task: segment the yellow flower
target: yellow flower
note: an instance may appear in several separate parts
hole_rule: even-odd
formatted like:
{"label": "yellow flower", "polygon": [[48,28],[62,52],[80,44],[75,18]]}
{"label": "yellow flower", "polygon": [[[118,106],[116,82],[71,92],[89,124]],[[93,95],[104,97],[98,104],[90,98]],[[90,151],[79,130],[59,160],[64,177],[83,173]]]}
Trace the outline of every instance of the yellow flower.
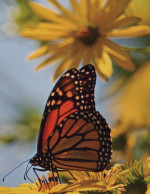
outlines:
{"label": "yellow flower", "polygon": [[55,6],[58,12],[53,11],[34,2],[30,2],[30,6],[35,13],[46,21],[44,22],[40,22],[37,27],[29,26],[22,31],[21,35],[30,38],[38,40],[49,41],[49,43],[40,48],[31,54],[27,59],[34,59],[44,55],[48,57],[36,67],[36,71],[57,61],[60,61],[53,78],[54,80],[67,69],[80,66],[79,65],[81,61],[84,65],[92,62],[94,65],[99,75],[105,80],[112,75],[112,60],[123,68],[130,71],[134,71],[134,65],[131,60],[129,54],[123,50],[123,48],[108,38],[132,37],[136,37],[148,34],[150,33],[150,27],[146,26],[132,26],[141,20],[137,17],[132,16],[130,17],[122,16],[130,0],[107,0],[109,1],[101,0],[79,0],[81,1],[73,0],[69,0],[72,10],[69,10],[64,7],[56,0],[49,0],[50,3]]}
{"label": "yellow flower", "polygon": [[[121,164],[117,164],[113,166],[110,170],[105,170],[101,172],[93,172],[75,171],[71,171],[72,174],[75,179],[69,181],[69,184],[59,184],[56,177],[55,176],[56,180],[52,179],[52,173],[48,172],[48,176],[47,180],[43,175],[41,179],[41,185],[37,180],[35,183],[31,184],[27,183],[28,184],[22,184],[15,188],[4,187],[0,186],[0,193],[11,194],[24,194],[28,193],[35,194],[49,193],[50,194],[52,193],[79,194],[83,192],[96,193],[102,192],[100,193],[109,193],[114,192],[118,194],[120,194],[128,188],[129,192],[131,189],[132,191],[137,190],[136,187],[138,187],[143,186],[139,189],[143,191],[146,187],[146,182],[149,183],[149,177],[145,179],[144,179],[143,175],[142,164],[143,163],[135,161],[134,163]],[[137,179],[141,182],[140,186],[138,184]]]}
{"label": "yellow flower", "polygon": [[76,180],[69,180],[70,184],[59,184],[58,180],[57,179],[52,181],[51,176],[52,178],[52,173],[49,172],[47,176],[47,180],[43,175],[41,179],[41,185],[38,180],[36,182],[32,184],[26,183],[22,184],[15,188],[7,187],[0,186],[0,193],[13,194],[24,194],[28,193],[35,194],[50,193],[65,193],[69,194],[70,193],[74,194],[78,194],[83,191],[99,191],[106,192],[111,191],[122,188],[123,190],[124,184],[117,183],[118,176],[120,172],[122,172],[120,168],[120,164],[117,164],[108,171],[106,170],[97,173],[93,172],[85,173],[87,172],[79,171],[71,171],[73,175]]}
{"label": "yellow flower", "polygon": [[150,25],[150,11],[149,13],[150,1],[148,0],[132,0],[129,5],[127,10],[126,11],[127,15],[130,16],[132,15],[130,14],[133,14],[143,19],[142,20],[140,23],[143,24]]}
{"label": "yellow flower", "polygon": [[[83,171],[71,171],[73,175],[76,180],[74,180],[68,181],[73,184],[70,184],[64,188],[64,191],[68,191],[69,192],[73,191],[78,192],[89,191],[93,192],[92,191],[96,193],[96,191],[101,192],[106,192],[106,193],[110,191],[119,190],[124,187],[124,184],[121,183],[121,184],[117,182],[120,171],[121,173],[120,164],[118,164],[114,166],[109,170],[105,170],[101,172],[89,172],[87,173]],[[63,192],[63,189],[62,190]]]}
{"label": "yellow flower", "polygon": [[[149,129],[150,125],[150,75],[150,62],[146,62],[148,63],[143,64],[134,75],[130,78],[129,79],[124,87],[120,96],[113,101],[113,104],[118,107],[118,105],[120,106],[121,110],[118,122],[112,131],[112,135],[115,137],[124,133],[134,131],[135,129],[139,129],[144,128]],[[142,133],[144,133],[144,130],[141,130]]]}
{"label": "yellow flower", "polygon": [[147,160],[147,164],[150,169],[150,157],[148,157]]}
{"label": "yellow flower", "polygon": [[47,173],[47,180],[44,175],[43,177],[42,175],[41,179],[41,183],[38,182],[40,181],[36,181],[32,184],[26,183],[22,184],[15,188],[10,187],[6,187],[0,186],[0,193],[11,194],[24,194],[29,193],[34,194],[51,193],[58,193],[63,189],[65,188],[67,184],[59,184],[58,179],[55,175],[55,179],[52,179],[52,173],[48,172],[50,173]]}

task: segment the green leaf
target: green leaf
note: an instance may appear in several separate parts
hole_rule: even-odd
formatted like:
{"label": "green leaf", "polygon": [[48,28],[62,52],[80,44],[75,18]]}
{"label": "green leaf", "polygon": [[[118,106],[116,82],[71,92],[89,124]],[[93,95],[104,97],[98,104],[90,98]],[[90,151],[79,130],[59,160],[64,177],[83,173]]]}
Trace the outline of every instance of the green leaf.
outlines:
{"label": "green leaf", "polygon": [[147,184],[150,184],[150,176],[147,177],[143,179],[145,180]]}
{"label": "green leaf", "polygon": [[137,178],[133,179],[133,176],[132,179],[128,178],[128,182],[126,187],[125,185],[125,188],[128,193],[129,194],[144,194],[146,192],[147,188],[146,182],[140,179],[135,179]]}

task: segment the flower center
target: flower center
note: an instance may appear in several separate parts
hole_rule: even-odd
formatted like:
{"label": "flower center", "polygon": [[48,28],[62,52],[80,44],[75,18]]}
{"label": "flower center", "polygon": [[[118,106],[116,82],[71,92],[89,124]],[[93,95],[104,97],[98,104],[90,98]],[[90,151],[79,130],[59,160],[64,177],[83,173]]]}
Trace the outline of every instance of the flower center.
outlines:
{"label": "flower center", "polygon": [[81,27],[79,31],[75,33],[75,38],[76,38],[81,42],[85,44],[87,46],[92,46],[97,40],[99,36],[99,34],[98,29],[90,26],[85,26],[87,27]]}

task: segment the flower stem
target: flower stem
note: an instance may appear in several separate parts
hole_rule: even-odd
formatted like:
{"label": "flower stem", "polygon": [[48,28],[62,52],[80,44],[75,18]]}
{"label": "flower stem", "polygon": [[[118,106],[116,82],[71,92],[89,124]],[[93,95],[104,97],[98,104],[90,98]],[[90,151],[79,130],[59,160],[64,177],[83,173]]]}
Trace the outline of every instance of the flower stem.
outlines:
{"label": "flower stem", "polygon": [[125,51],[132,52],[138,52],[138,53],[140,52],[145,53],[149,53],[150,51],[150,46],[146,47],[141,48],[143,47],[140,48],[134,47],[121,46],[123,47]]}

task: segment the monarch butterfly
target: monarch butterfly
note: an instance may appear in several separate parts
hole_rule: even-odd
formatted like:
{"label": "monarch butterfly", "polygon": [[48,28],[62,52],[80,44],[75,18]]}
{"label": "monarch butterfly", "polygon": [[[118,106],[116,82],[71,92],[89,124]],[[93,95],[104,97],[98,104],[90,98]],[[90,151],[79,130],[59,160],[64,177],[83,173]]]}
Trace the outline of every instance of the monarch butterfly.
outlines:
{"label": "monarch butterfly", "polygon": [[[38,141],[37,154],[28,162],[33,166],[39,166],[43,168],[41,169],[33,168],[33,169],[37,176],[36,170],[57,172],[63,169],[66,170],[92,171],[97,172],[102,171],[107,166],[110,161],[111,157],[111,144],[110,129],[107,124],[104,118],[100,114],[99,112],[95,110],[94,92],[96,81],[96,75],[94,65],[88,64],[79,70],[75,69],[71,69],[64,73],[58,81],[51,93],[47,101],[43,116],[41,123]],[[29,170],[29,168],[26,172],[26,177]]]}

